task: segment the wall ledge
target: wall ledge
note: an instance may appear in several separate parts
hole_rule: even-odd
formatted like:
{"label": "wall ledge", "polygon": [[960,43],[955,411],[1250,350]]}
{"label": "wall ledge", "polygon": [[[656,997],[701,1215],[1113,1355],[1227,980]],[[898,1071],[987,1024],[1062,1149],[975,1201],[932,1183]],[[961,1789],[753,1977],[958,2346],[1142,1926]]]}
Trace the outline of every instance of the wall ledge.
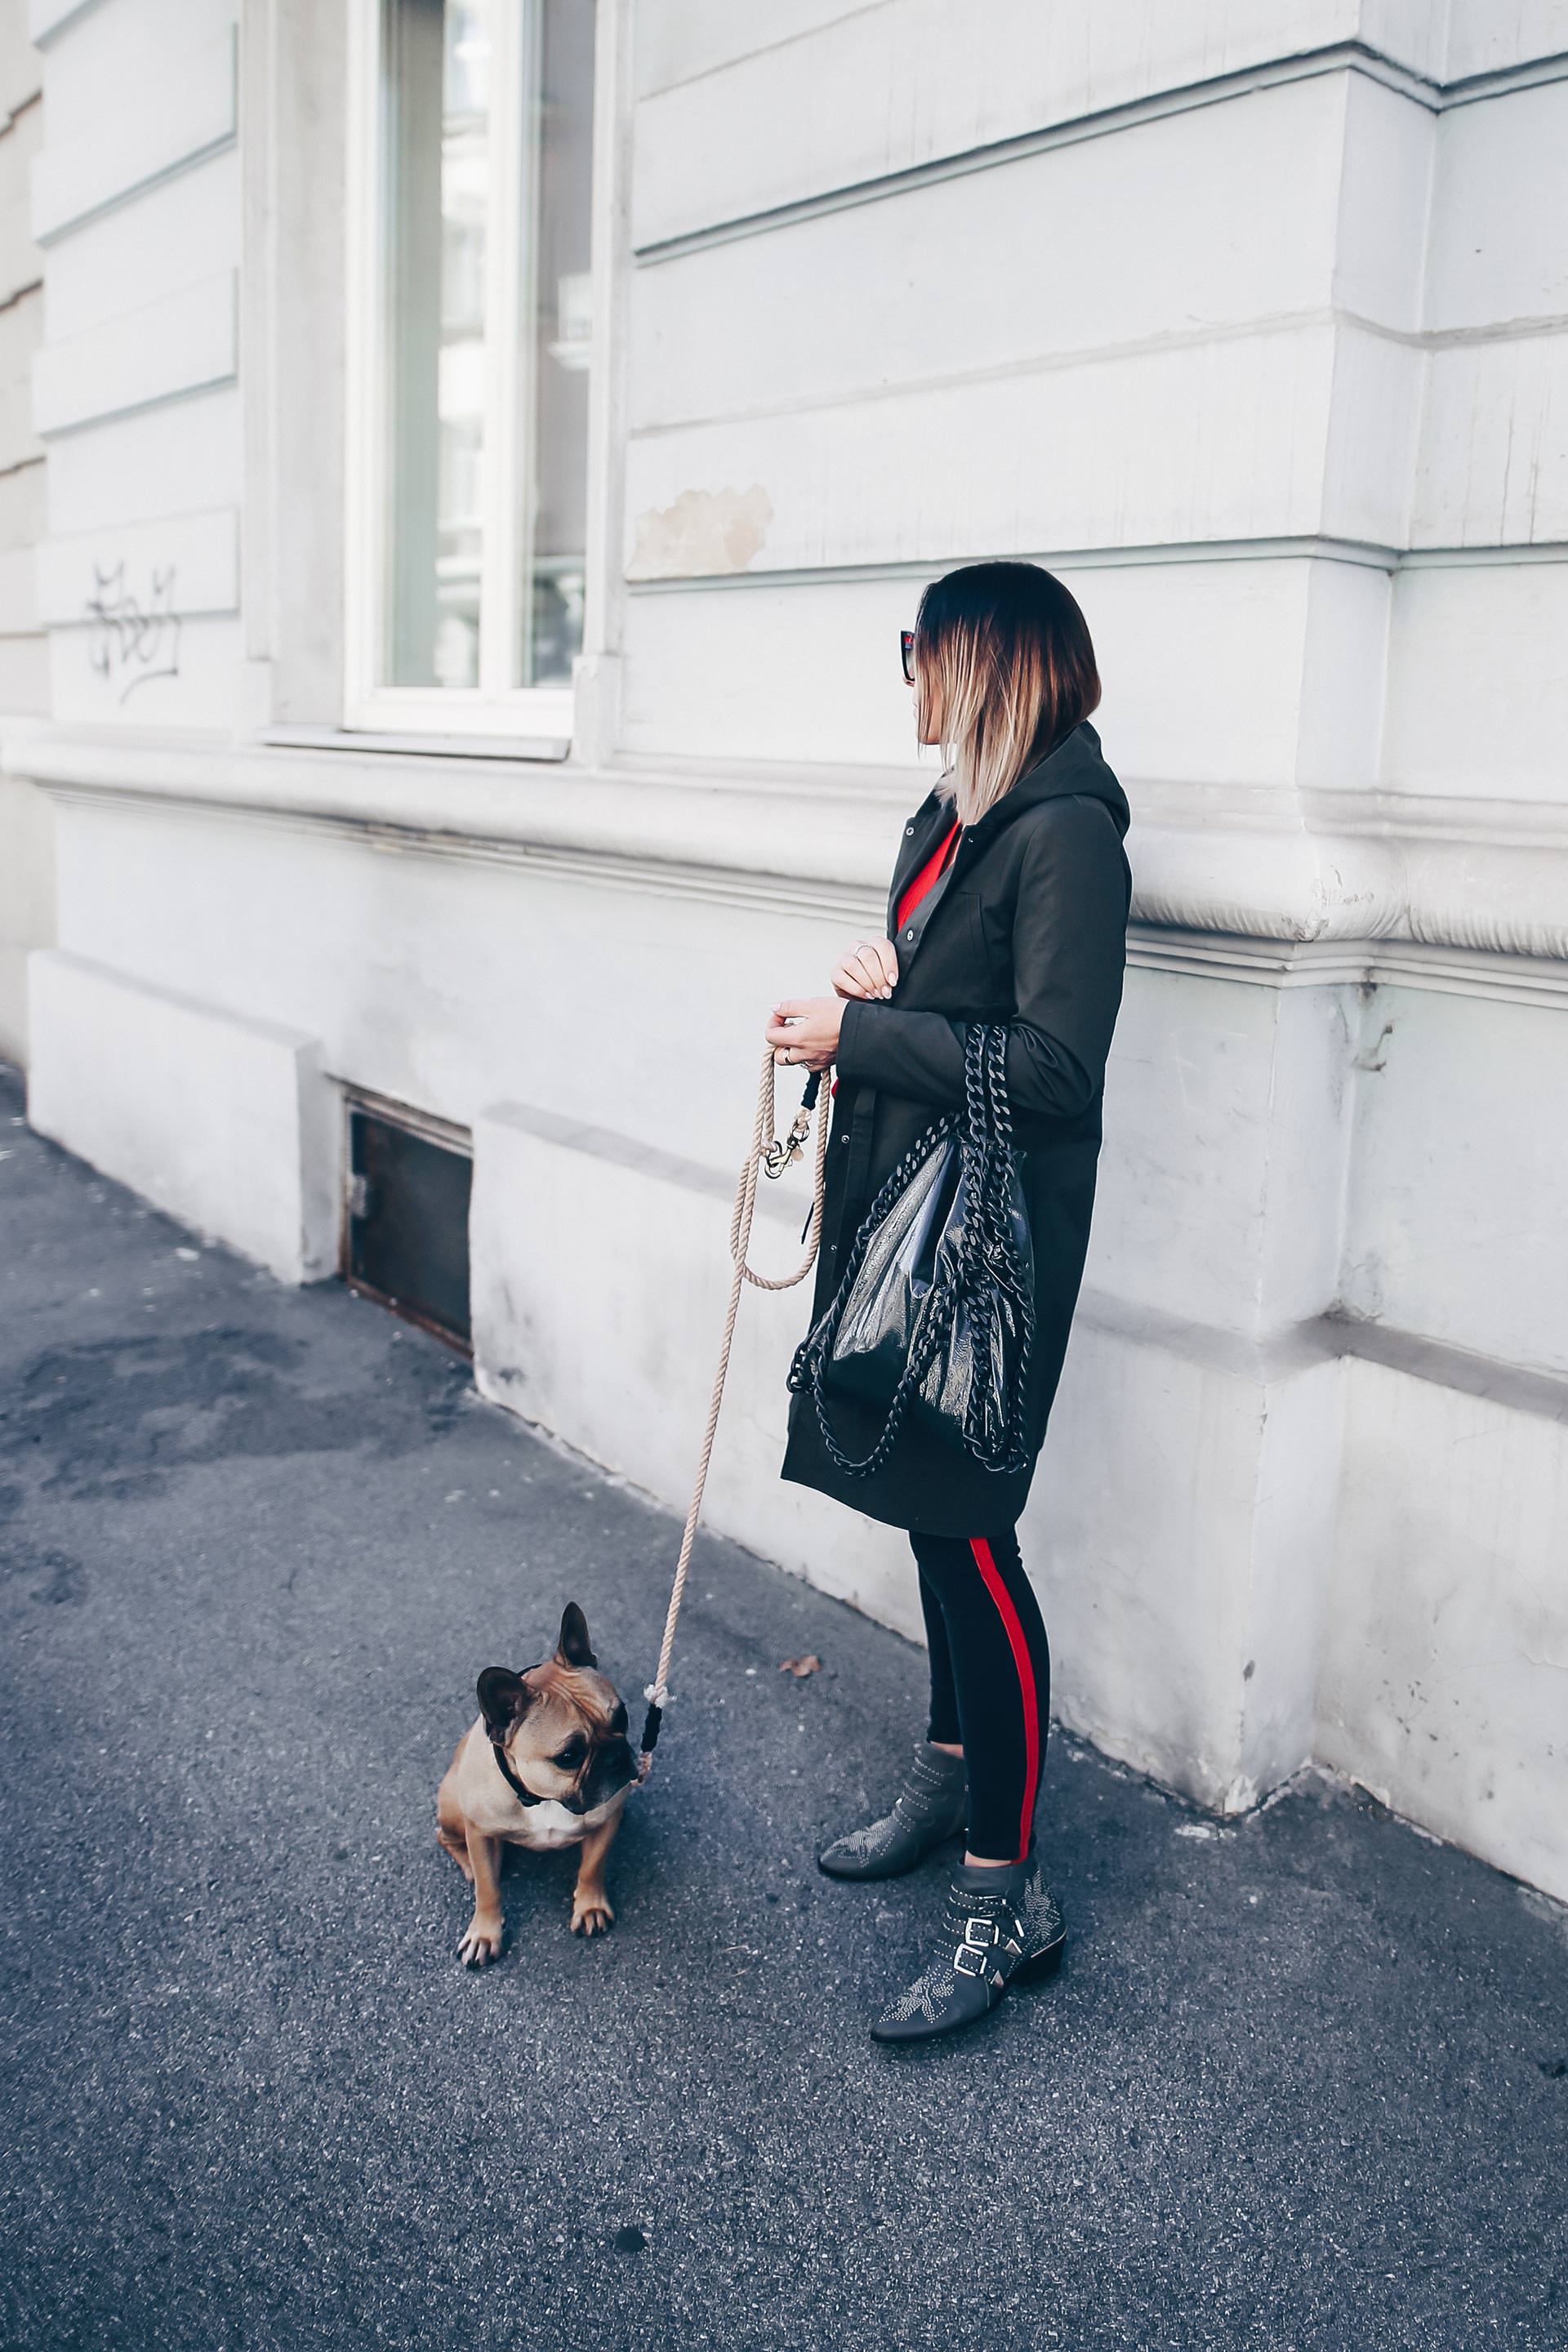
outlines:
{"label": "wall ledge", "polygon": [[[567,879],[868,925],[882,922],[886,880],[902,815],[929,785],[930,770],[620,760],[601,765],[477,759],[452,749],[401,753],[237,743],[214,736],[115,732],[44,725],[5,733],[0,771],[35,782],[58,801],[229,818],[334,835],[381,851],[548,868]],[[1568,812],[1554,803],[1371,792],[1326,793],[1265,785],[1206,795],[1197,787],[1133,780],[1134,963],[1269,985],[1374,983],[1379,979],[1558,1005],[1568,997]]]}
{"label": "wall ledge", "polygon": [[[1568,79],[1568,56],[1555,53],[1447,81],[1434,79],[1371,42],[1351,39],[1247,65],[1234,70],[1151,90],[1110,105],[1047,121],[972,148],[951,149],[851,181],[823,185],[777,203],[634,238],[633,259],[644,268],[679,258],[688,254],[1012,163],[1033,155],[1324,76],[1358,75],[1434,115]],[[669,91],[643,92],[638,105],[647,106]]]}

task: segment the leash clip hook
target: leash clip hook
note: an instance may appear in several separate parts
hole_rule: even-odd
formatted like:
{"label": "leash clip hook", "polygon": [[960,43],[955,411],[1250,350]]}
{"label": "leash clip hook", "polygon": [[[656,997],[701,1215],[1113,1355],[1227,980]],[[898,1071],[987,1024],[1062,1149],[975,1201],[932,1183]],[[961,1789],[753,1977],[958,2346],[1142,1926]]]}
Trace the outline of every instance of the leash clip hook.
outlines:
{"label": "leash clip hook", "polygon": [[810,1122],[808,1112],[804,1108],[797,1110],[786,1138],[772,1141],[762,1153],[764,1172],[770,1179],[777,1179],[801,1157],[803,1147],[809,1135]]}

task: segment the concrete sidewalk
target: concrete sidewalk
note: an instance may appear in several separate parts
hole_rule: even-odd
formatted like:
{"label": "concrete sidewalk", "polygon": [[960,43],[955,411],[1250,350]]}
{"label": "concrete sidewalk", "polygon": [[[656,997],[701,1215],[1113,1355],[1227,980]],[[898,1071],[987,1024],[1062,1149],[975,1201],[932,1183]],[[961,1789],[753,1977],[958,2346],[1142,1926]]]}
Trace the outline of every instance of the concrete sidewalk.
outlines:
{"label": "concrete sidewalk", "polygon": [[[890,1634],[722,1543],[701,1547],[656,1782],[634,1801],[612,1863],[615,1932],[585,1946],[565,1931],[569,1857],[513,1865],[501,1963],[472,1977],[455,1959],[467,1892],[432,1838],[432,1798],[486,1662],[534,1660],[574,1595],[631,1704],[650,1669],[677,1533],[667,1517],[476,1400],[460,1363],[336,1286],[289,1294],[32,1138],[13,1081],[0,1097],[0,1581],[6,1633],[0,1801],[6,1833],[0,2340],[6,2351],[535,2347],[1062,2347],[1062,2352],[1561,2350],[1568,2342],[1568,1937],[1562,1912],[1318,1782],[1224,1830],[1056,1738],[1040,1819],[1073,1939],[1055,1986],[1015,1996],[972,2038],[901,2062],[866,2041],[868,2013],[911,1969],[942,1868],[879,1889],[835,1886],[814,1871],[816,1843],[878,1798],[919,1719],[922,1658]],[[797,1685],[779,1662],[813,1649],[824,1670]]]}

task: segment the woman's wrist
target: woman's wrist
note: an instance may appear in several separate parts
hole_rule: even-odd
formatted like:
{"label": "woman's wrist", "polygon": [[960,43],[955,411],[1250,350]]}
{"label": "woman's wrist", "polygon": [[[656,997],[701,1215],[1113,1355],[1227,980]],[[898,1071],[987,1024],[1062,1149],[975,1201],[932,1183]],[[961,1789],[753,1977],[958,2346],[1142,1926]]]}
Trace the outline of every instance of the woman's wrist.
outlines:
{"label": "woman's wrist", "polygon": [[848,999],[844,1002],[835,1060],[838,1075],[844,1079],[854,1080],[859,1074],[856,1068],[857,1045],[864,1017],[868,1014],[875,1018],[878,1001],[869,999]]}

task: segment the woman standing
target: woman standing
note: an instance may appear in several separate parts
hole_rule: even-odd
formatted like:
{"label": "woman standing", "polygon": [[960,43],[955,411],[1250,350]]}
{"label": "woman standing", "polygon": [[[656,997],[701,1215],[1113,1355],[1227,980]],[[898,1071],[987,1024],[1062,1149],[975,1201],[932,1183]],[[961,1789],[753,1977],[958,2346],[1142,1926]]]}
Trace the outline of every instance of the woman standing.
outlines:
{"label": "woman standing", "polygon": [[[906,1872],[947,1836],[968,1831],[927,1968],[872,2027],[880,2042],[909,2042],[951,2032],[986,2014],[1021,1969],[1050,1965],[1066,1933],[1034,1855],[1034,1812],[1048,1716],[1049,1661],[1046,1632],[1016,1538],[1067,1344],[1087,1247],[1100,1138],[1103,1071],[1121,999],[1131,878],[1122,846],[1129,806],[1088,722],[1100,692],[1089,634],[1076,601],[1053,575],[1024,562],[965,566],[928,587],[902,649],[921,741],[942,746],[944,775],[905,828],[889,902],[889,937],[852,948],[833,973],[834,995],[781,1002],[766,1032],[778,1060],[837,1073],[814,1324],[833,1298],[866,1211],[904,1154],[936,1117],[963,1104],[966,1024],[1006,1024],[1006,1080],[1032,1231],[1037,1329],[1029,1387],[1027,1462],[1009,1475],[929,1445],[908,1424],[876,1473],[857,1478],[834,1466],[807,1394],[795,1397],[783,1475],[910,1533],[930,1649],[931,1693],[928,1729],[889,1813],[830,1844],[819,1863],[834,1877],[871,1880]],[[841,1449],[863,1458],[879,1433],[876,1410],[836,1406]]]}

